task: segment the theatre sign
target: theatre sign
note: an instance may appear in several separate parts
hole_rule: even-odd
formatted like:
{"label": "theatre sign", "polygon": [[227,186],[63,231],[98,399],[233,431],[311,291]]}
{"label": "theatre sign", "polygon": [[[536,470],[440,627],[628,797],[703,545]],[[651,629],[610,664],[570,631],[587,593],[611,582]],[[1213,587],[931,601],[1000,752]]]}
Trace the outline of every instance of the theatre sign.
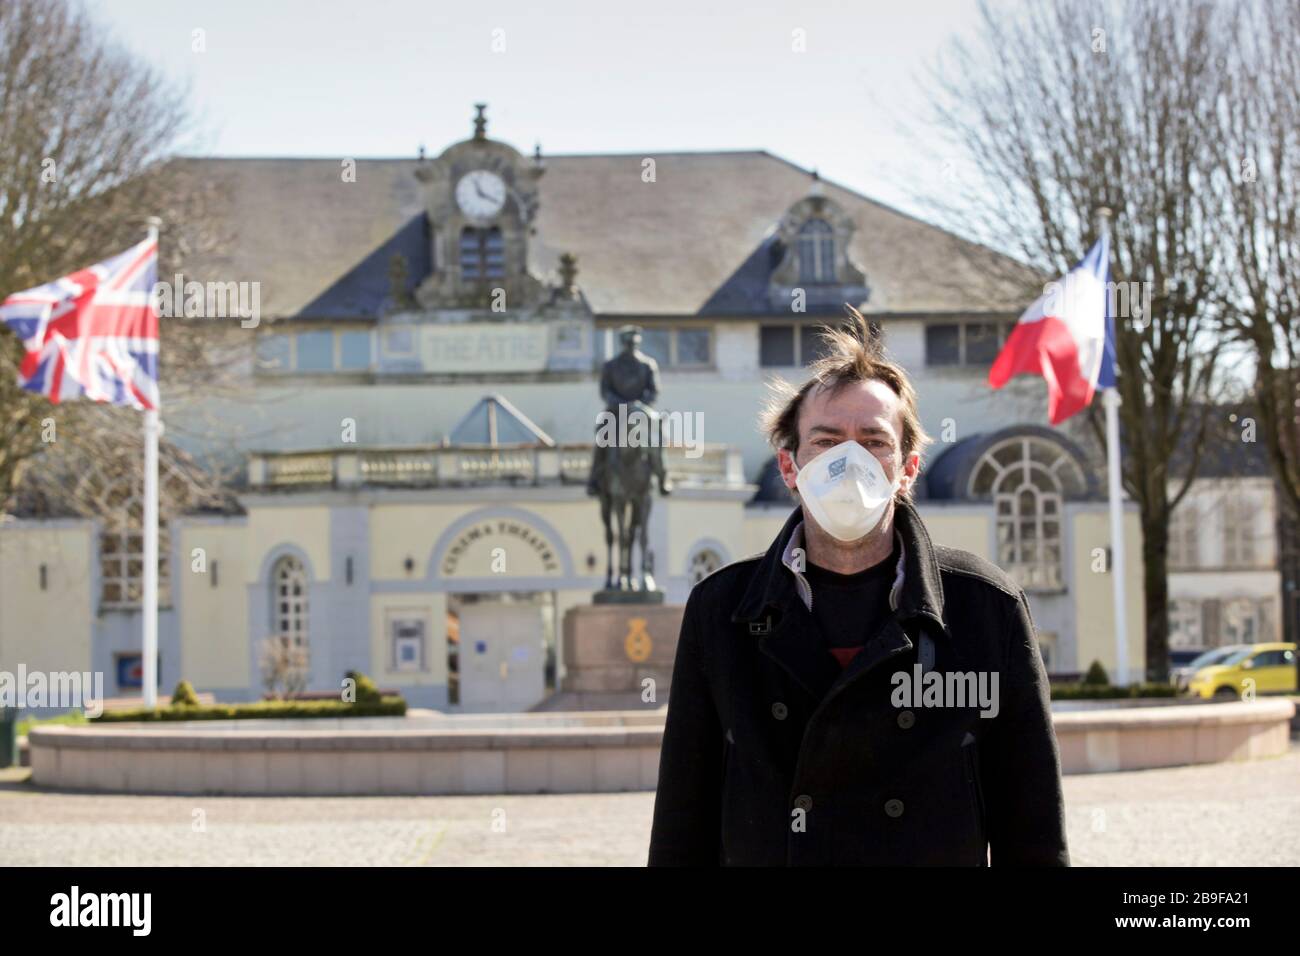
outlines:
{"label": "theatre sign", "polygon": [[541,374],[549,372],[590,371],[592,359],[592,325],[590,321],[570,318],[535,321],[480,321],[458,322],[432,321],[427,317],[408,314],[383,321],[380,334],[379,371],[403,374],[422,373],[431,375],[490,374]]}
{"label": "theatre sign", "polygon": [[447,547],[438,566],[442,577],[484,577],[494,574],[508,574],[512,576],[542,576],[559,575],[562,571],[555,546],[543,535],[526,523],[512,518],[481,521],[464,530]]}

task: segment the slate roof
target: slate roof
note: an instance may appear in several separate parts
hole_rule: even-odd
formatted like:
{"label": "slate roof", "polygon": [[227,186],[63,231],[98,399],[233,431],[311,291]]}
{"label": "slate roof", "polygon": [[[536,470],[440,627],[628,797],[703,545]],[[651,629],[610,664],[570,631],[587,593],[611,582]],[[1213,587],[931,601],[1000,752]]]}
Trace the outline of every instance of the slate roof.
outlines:
{"label": "slate roof", "polygon": [[[1221,405],[1212,412],[1207,436],[1202,446],[1197,472],[1198,478],[1269,477],[1273,474],[1264,442],[1263,426],[1256,413],[1250,406],[1242,404]],[[1189,441],[1176,447],[1170,459],[1169,475],[1182,477],[1190,462],[1192,449]],[[1246,441],[1245,419],[1254,419],[1256,423],[1255,441]]]}
{"label": "slate roof", "polygon": [[[543,278],[553,278],[561,251],[578,255],[578,283],[595,313],[609,316],[732,315],[769,313],[765,298],[775,227],[788,208],[810,192],[811,172],[764,151],[545,156],[535,236],[530,240],[530,269]],[[390,259],[395,251],[408,257],[411,288],[428,274],[428,239],[416,159],[357,159],[355,182],[343,182],[340,159],[260,158],[194,158],[178,160],[217,184],[227,200],[217,209],[222,233],[232,238],[220,256],[191,262],[186,271],[198,278],[261,282],[262,312],[272,318],[373,318],[382,312],[388,295]],[[850,254],[866,272],[871,294],[866,310],[875,313],[1019,311],[1040,281],[1022,265],[824,179],[824,194],[846,208],[858,223]],[[642,160],[656,160],[656,182],[642,182]]]}

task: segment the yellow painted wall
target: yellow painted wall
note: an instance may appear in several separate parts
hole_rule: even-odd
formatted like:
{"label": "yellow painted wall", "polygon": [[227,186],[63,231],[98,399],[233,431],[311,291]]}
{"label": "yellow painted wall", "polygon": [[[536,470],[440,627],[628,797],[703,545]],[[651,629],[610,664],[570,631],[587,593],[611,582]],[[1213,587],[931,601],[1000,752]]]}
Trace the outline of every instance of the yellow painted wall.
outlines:
{"label": "yellow painted wall", "polygon": [[306,554],[310,563],[310,573],[319,581],[329,580],[331,576],[329,541],[330,525],[330,509],[324,505],[297,507],[259,507],[250,509],[247,526],[247,562],[245,566],[245,581],[250,584],[258,583],[258,576],[263,562],[272,549],[287,543],[296,546]]}
{"label": "yellow painted wall", "polygon": [[[426,577],[434,546],[450,525],[479,509],[469,505],[434,505],[422,504],[378,504],[370,509],[371,576],[376,580],[421,580]],[[598,510],[591,500],[573,503],[531,502],[512,506],[540,518],[554,530],[554,535],[541,523],[518,519],[547,539],[558,538],[553,544],[567,547],[577,576],[588,573],[586,558],[589,553],[597,556],[596,574],[604,567],[604,538]],[[533,549],[516,537],[505,536],[502,540],[506,553],[507,573],[512,576],[561,576],[563,569],[545,572],[541,559]],[[474,544],[458,559],[456,568],[450,577],[488,577],[492,572],[492,548],[498,545],[484,538]],[[484,511],[486,522],[510,517],[490,508]],[[409,574],[403,565],[409,555],[414,565]]]}
{"label": "yellow painted wall", "polygon": [[[444,594],[430,592],[422,594],[392,594],[374,595],[371,600],[371,674],[379,685],[401,687],[446,684],[448,675],[447,660],[446,599]],[[428,620],[426,652],[427,672],[395,671],[391,668],[388,620],[394,613],[398,616],[424,617]]]}
{"label": "yellow painted wall", "polygon": [[994,557],[989,554],[989,525],[993,518],[992,508],[976,513],[952,511],[939,507],[917,509],[934,544],[962,549],[992,561]]}
{"label": "yellow painted wall", "polygon": [[[542,514],[562,536],[567,545],[573,561],[575,575],[603,574],[605,569],[605,547],[604,530],[599,508],[594,498],[586,498],[579,502],[561,503],[529,503],[524,509]],[[595,567],[589,570],[586,564],[588,554],[595,555],[597,562]],[[663,507],[663,499],[656,499],[654,507]]]}
{"label": "yellow painted wall", "polygon": [[[256,564],[250,571],[246,545],[248,534],[244,525],[188,524],[183,526],[178,557],[178,580],[173,583],[173,590],[180,596],[176,605],[181,615],[180,634],[183,675],[199,689],[243,686],[251,684],[248,624],[248,580],[258,572]],[[206,573],[195,573],[193,552],[195,548],[203,548],[208,569]],[[211,585],[213,561],[217,564],[216,586]]]}
{"label": "yellow painted wall", "polygon": [[[20,663],[30,671],[85,671],[91,667],[92,565],[94,536],[89,521],[68,527],[29,528],[0,522],[0,669],[14,672]],[[39,565],[46,564],[46,590],[40,590]]]}
{"label": "yellow painted wall", "polygon": [[[377,580],[418,580],[426,578],[432,547],[447,527],[471,509],[465,505],[435,505],[427,504],[393,505],[384,504],[370,507],[370,528],[371,576]],[[408,555],[415,563],[409,574],[403,565]]]}
{"label": "yellow painted wall", "polygon": [[744,546],[741,554],[733,555],[733,559],[744,557],[760,552],[765,552],[777,537],[794,506],[792,502],[790,508],[750,509],[746,511],[742,530]]}
{"label": "yellow painted wall", "polygon": [[744,539],[744,528],[747,523],[742,502],[677,500],[668,510],[668,566],[656,565],[656,576],[684,574],[688,569],[688,563],[694,546],[703,539],[714,539],[727,547],[730,557],[733,561],[746,556],[749,552],[739,550],[736,544]]}
{"label": "yellow painted wall", "polygon": [[[1105,509],[1078,515],[1074,519],[1073,540],[1074,579],[1070,584],[1074,596],[1079,670],[1086,670],[1093,660],[1100,661],[1114,681],[1117,677],[1112,584],[1110,573],[1093,571],[1094,549],[1103,549],[1110,543],[1109,518]],[[1145,673],[1145,632],[1140,519],[1135,511],[1125,511],[1125,542],[1128,666],[1131,674],[1136,676]]]}

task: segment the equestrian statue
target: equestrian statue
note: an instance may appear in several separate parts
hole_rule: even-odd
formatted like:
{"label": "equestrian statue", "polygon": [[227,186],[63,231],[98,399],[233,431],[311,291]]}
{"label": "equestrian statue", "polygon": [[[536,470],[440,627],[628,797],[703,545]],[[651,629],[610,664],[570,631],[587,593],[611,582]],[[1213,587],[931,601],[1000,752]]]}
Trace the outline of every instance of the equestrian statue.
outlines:
{"label": "equestrian statue", "polygon": [[[659,389],[657,362],[639,350],[642,338],[639,326],[624,326],[619,334],[623,350],[604,364],[599,387],[606,408],[598,420],[587,493],[599,498],[607,546],[607,571],[604,592],[598,593],[595,600],[663,600],[653,580],[653,554],[647,547],[648,520],[655,482],[662,494],[669,495],[673,487],[664,464],[660,413],[653,408]],[[639,545],[639,573],[633,576],[633,544]],[[615,540],[618,546],[616,571],[614,551]]]}

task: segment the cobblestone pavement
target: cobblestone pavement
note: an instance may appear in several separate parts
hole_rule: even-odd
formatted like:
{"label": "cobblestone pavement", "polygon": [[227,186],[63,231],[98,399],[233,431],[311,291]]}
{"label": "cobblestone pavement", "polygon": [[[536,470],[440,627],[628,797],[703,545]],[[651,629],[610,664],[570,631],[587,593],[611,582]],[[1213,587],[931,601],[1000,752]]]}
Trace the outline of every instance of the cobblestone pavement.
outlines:
{"label": "cobblestone pavement", "polygon": [[[7,865],[591,865],[644,866],[654,793],[445,797],[145,797],[42,791],[27,783],[28,770],[0,770],[0,859]],[[1065,777],[1070,850],[1075,865],[1300,865],[1300,743],[1294,740],[1287,756],[1248,763]]]}

